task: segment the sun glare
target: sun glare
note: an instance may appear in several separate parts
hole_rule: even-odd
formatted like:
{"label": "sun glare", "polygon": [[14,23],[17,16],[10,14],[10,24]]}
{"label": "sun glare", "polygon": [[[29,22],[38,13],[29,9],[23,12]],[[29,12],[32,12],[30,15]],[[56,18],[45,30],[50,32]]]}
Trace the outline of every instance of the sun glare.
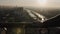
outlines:
{"label": "sun glare", "polygon": [[46,5],[47,1],[48,0],[37,0],[38,4],[42,7],[44,7]]}

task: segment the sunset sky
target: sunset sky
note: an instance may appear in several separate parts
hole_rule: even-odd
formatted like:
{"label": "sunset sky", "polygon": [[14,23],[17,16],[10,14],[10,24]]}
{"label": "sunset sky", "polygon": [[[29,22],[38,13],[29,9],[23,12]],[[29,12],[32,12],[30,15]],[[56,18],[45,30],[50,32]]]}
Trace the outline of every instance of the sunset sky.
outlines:
{"label": "sunset sky", "polygon": [[48,7],[52,8],[50,7],[55,8],[60,8],[60,0],[0,0],[0,5],[9,6],[26,6],[39,7],[47,7],[50,8]]}

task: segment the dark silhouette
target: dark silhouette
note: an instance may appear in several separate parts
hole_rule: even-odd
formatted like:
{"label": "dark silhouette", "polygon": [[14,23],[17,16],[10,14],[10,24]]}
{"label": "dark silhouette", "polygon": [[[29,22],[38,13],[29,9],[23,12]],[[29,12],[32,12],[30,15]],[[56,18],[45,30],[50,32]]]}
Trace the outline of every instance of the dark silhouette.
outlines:
{"label": "dark silhouette", "polygon": [[59,27],[60,25],[60,15],[56,16],[56,17],[46,21],[45,23],[44,21],[44,26],[49,27]]}

